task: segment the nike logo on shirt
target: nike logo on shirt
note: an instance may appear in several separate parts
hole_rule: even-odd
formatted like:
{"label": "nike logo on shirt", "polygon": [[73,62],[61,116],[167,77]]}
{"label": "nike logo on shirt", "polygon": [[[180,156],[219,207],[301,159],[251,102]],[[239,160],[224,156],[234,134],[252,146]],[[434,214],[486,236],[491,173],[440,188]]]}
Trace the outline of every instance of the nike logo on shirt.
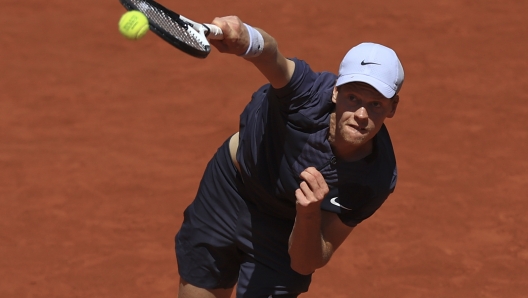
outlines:
{"label": "nike logo on shirt", "polygon": [[338,202],[337,201],[338,197],[333,197],[335,198],[330,199],[330,203],[334,205],[344,209],[347,210],[353,210],[351,209],[343,206]]}

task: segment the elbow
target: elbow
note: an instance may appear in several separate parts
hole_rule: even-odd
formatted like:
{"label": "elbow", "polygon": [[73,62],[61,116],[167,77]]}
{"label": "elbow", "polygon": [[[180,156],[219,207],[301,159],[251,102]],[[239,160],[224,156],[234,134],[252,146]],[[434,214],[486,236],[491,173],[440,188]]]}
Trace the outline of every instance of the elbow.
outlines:
{"label": "elbow", "polygon": [[327,262],[322,262],[318,263],[314,262],[308,262],[305,260],[296,260],[292,258],[290,264],[291,268],[296,272],[302,275],[309,275],[315,272],[315,270],[323,267]]}
{"label": "elbow", "polygon": [[291,264],[291,268],[296,272],[302,275],[309,275],[313,273],[318,268],[311,267],[313,266],[308,266],[300,264],[296,264],[292,262]]}

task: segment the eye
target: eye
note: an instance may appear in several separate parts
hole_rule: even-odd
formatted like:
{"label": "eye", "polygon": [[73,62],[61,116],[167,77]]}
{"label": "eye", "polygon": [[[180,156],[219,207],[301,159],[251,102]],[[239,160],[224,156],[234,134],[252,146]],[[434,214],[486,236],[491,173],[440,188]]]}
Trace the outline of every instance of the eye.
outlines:
{"label": "eye", "polygon": [[350,101],[355,102],[359,101],[358,100],[356,96],[354,95],[349,95],[349,97],[348,97]]}
{"label": "eye", "polygon": [[377,108],[379,108],[383,107],[383,106],[382,102],[376,101],[374,101],[370,103],[372,107]]}

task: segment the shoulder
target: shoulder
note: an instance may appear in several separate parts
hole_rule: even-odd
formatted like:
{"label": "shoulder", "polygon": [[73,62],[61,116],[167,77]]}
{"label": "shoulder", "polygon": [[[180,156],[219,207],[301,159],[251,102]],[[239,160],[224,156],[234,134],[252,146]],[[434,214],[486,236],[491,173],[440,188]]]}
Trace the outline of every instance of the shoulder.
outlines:
{"label": "shoulder", "polygon": [[312,93],[322,89],[326,89],[333,86],[337,78],[335,74],[326,71],[320,72],[315,72],[306,61],[296,58],[288,58],[295,63],[295,69],[289,83],[283,87],[278,89],[272,88],[274,94],[279,98],[290,96],[293,93],[301,94]]}

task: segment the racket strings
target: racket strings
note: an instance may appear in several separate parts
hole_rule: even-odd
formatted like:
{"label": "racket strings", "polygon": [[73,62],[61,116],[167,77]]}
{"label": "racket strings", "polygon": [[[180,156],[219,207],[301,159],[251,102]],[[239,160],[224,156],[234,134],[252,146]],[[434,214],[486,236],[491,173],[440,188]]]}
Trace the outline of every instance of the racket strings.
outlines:
{"label": "racket strings", "polygon": [[130,0],[137,8],[139,10],[146,15],[148,19],[157,25],[158,27],[187,45],[192,47],[201,51],[207,51],[209,46],[202,42],[197,32],[189,25],[184,26],[162,11],[150,5],[146,2],[141,0]]}

